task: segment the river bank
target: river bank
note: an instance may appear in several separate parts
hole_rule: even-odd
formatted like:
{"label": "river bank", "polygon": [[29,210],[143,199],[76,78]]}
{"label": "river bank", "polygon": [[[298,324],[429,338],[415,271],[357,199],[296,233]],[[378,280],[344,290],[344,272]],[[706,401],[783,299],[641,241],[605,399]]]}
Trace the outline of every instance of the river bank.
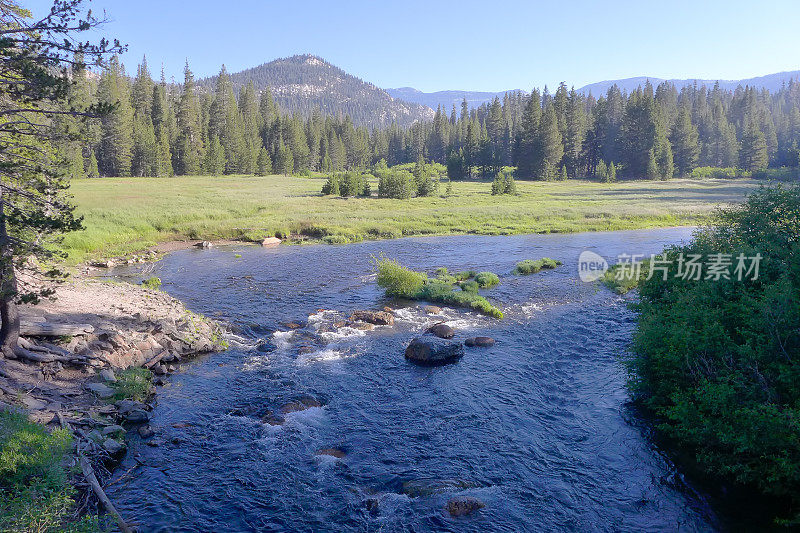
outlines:
{"label": "river bank", "polygon": [[[20,306],[21,334],[19,344],[24,350],[16,360],[0,358],[0,409],[24,413],[30,421],[43,425],[50,431],[65,429],[71,433],[74,444],[70,462],[83,468],[82,457],[90,470],[83,469],[85,479],[89,470],[99,480],[98,487],[108,481],[118,461],[125,455],[128,436],[135,434],[154,444],[158,443],[158,431],[149,426],[150,413],[156,403],[156,385],[163,384],[163,377],[175,371],[180,364],[196,356],[226,348],[225,325],[187,310],[181,302],[163,292],[132,284],[96,280],[77,273],[71,280],[57,288],[55,300],[42,301],[38,306]],[[73,480],[85,493],[90,492],[84,478]]]}

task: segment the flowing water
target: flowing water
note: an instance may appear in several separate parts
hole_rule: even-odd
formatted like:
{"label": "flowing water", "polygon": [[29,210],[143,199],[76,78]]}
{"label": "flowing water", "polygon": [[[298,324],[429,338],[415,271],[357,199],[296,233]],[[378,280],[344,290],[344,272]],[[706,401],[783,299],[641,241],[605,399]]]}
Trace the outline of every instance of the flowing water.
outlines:
{"label": "flowing water", "polygon": [[[174,252],[154,267],[166,291],[184,301],[189,309],[226,320],[238,328],[248,344],[186,364],[160,391],[152,422],[164,443],[155,448],[135,439],[119,472],[131,471],[109,493],[125,517],[147,531],[708,531],[718,527],[706,507],[650,442],[629,408],[621,357],[625,357],[635,318],[625,299],[577,278],[577,257],[586,248],[612,259],[621,253],[653,253],[690,237],[690,229],[667,229],[567,235],[416,238],[338,246],[225,247]],[[428,316],[418,303],[385,299],[371,272],[371,258],[382,253],[416,269],[489,270],[500,274],[502,284],[483,293],[503,308],[507,318],[499,321],[460,310],[445,309],[443,316]],[[436,368],[414,366],[402,357],[407,342],[437,320],[445,320],[458,331],[458,337],[488,335],[498,340],[493,348],[470,348],[458,363]],[[398,308],[396,326],[364,331],[342,327],[340,322],[354,309],[381,309],[385,304]],[[512,275],[516,261],[550,256],[565,263],[557,269],[527,276]],[[449,499],[468,496],[480,499],[487,506],[469,517],[452,518],[443,510]],[[262,422],[283,406],[302,398],[315,398],[321,405],[288,414],[282,426]],[[344,458],[314,455],[321,448],[338,448]]]}

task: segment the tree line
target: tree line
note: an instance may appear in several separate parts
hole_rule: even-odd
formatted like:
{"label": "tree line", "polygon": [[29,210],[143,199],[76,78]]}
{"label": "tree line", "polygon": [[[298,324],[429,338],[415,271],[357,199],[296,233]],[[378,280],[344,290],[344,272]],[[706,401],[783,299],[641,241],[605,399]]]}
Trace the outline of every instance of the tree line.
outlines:
{"label": "tree line", "polygon": [[517,178],[547,179],[621,176],[635,178],[664,179],[688,175],[697,167],[737,168],[752,172],[769,167],[798,167],[800,149],[800,84],[792,81],[775,93],[742,86],[733,91],[695,86],[677,88],[666,81],[654,88],[649,82],[629,94],[613,86],[600,99],[571,90],[562,82],[554,94],[536,89],[529,95],[515,91],[472,110],[466,102],[449,112],[439,107],[432,120],[402,127],[395,123],[385,128],[357,127],[347,114],[317,111],[288,113],[277,105],[269,89],[258,92],[252,81],[236,89],[224,66],[210,89],[198,86],[187,63],[183,84],[153,81],[145,59],[131,79],[116,56],[99,75],[86,71],[73,73],[76,83],[70,98],[70,106],[114,105],[114,110],[99,123],[76,124],[86,141],[65,146],[73,176],[148,176],[293,173],[309,171],[329,172],[365,169],[384,159],[390,166],[421,161],[445,164],[452,179],[493,176],[504,167],[515,166]]}

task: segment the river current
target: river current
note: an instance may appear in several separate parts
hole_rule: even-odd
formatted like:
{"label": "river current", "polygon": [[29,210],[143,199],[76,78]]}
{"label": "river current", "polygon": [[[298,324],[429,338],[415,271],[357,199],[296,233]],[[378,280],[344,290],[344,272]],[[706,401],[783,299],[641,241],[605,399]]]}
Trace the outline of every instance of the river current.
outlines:
{"label": "river current", "polygon": [[[162,289],[183,301],[189,309],[231,323],[243,343],[185,365],[160,389],[152,423],[161,444],[155,448],[134,437],[119,473],[129,472],[108,490],[121,513],[144,531],[710,531],[718,527],[710,511],[647,437],[644,426],[630,408],[623,365],[636,321],[626,299],[578,278],[577,262],[580,252],[591,249],[613,262],[619,254],[650,254],[691,237],[689,228],[596,233],[491,237],[473,236],[414,238],[339,246],[320,245],[271,247],[233,246],[173,252],[148,273],[162,278]],[[415,269],[486,270],[499,274],[502,284],[483,293],[506,312],[502,321],[447,307],[439,316],[426,314],[422,303],[388,300],[376,284],[370,261],[382,254]],[[457,330],[457,338],[484,334],[498,341],[492,348],[468,348],[460,362],[440,367],[418,367],[403,358],[404,346],[427,327],[442,319]],[[340,326],[353,309],[380,309],[387,305],[396,309],[396,325],[365,331]],[[512,273],[517,261],[550,256],[565,263],[555,270],[521,277]],[[443,510],[449,499],[470,496],[487,506],[470,516],[453,518]],[[264,422],[285,405],[306,398],[322,405],[287,414],[282,426]],[[343,458],[315,454],[326,447],[343,451]],[[136,281],[136,270],[121,270],[118,276]]]}

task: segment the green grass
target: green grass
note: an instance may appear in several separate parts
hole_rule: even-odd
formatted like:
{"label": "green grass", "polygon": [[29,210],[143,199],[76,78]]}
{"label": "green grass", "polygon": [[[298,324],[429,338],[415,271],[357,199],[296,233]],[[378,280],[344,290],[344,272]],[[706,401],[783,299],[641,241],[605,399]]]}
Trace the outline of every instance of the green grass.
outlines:
{"label": "green grass", "polygon": [[141,402],[146,402],[151,394],[150,390],[152,383],[152,372],[148,369],[141,367],[133,367],[117,373],[117,381],[111,385],[115,390],[115,394],[111,397],[111,401],[129,399]]}
{"label": "green grass", "polygon": [[554,269],[561,265],[561,261],[550,259],[552,258],[542,258],[537,260],[525,260],[518,262],[515,269],[515,273],[523,275],[537,273],[544,269]]}
{"label": "green grass", "polygon": [[638,270],[629,263],[612,265],[600,279],[601,283],[617,294],[623,295],[634,289],[638,288],[642,281],[648,277],[650,266],[650,259],[642,260]]}
{"label": "green grass", "polygon": [[[484,297],[478,294],[478,290],[481,286],[477,280],[479,276],[483,279],[486,288],[496,286],[499,282],[499,278],[491,272],[483,272],[477,275],[475,280],[467,281],[461,285],[462,290],[457,292],[458,283],[455,277],[448,274],[445,268],[437,269],[437,278],[429,279],[426,273],[413,271],[403,266],[397,261],[385,258],[376,258],[377,284],[384,289],[387,295],[415,300],[422,300],[472,309],[496,318],[504,318],[501,310],[493,305]],[[474,288],[466,288],[466,284],[471,284]]]}
{"label": "green grass", "polygon": [[85,532],[101,530],[97,517],[87,516],[77,519],[72,518],[75,506],[74,489],[70,484],[64,462],[72,446],[72,436],[65,430],[59,430],[49,433],[44,426],[29,422],[23,414],[3,410],[0,414],[0,532]]}
{"label": "green grass", "polygon": [[611,230],[700,224],[706,221],[717,205],[738,202],[759,183],[753,180],[716,180],[626,181],[608,184],[577,180],[562,182],[517,182],[518,195],[491,196],[491,182],[453,182],[453,195],[425,197],[403,200],[376,198],[338,198],[320,195],[323,179],[276,176],[260,177],[238,176],[207,177],[74,179],[71,189],[78,214],[83,215],[86,229],[66,236],[63,245],[72,263],[95,257],[129,254],[161,242],[176,239],[228,239],[259,240],[269,235],[305,235],[334,244],[417,235],[472,234],[490,235]]}

